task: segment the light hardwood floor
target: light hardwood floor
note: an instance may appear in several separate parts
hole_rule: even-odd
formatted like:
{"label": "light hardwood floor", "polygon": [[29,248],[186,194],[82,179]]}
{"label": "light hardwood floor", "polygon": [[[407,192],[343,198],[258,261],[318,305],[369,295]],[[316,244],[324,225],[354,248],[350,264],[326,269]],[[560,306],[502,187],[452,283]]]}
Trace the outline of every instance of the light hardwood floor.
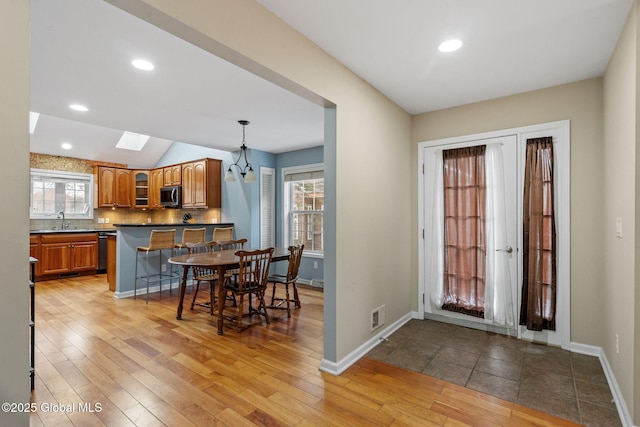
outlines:
{"label": "light hardwood floor", "polygon": [[150,295],[149,305],[143,299],[114,299],[108,289],[104,275],[98,275],[36,283],[36,388],[31,398],[38,410],[31,414],[31,426],[164,426],[254,425],[265,426],[370,426],[457,426],[470,425],[493,426],[569,426],[575,424],[525,407],[368,358],[363,358],[338,377],[318,371],[323,354],[323,294],[316,290],[300,289],[301,307],[287,320],[285,312],[275,311],[271,325],[256,325],[239,334],[228,328],[223,336],[217,336],[213,317],[203,309],[185,310],[182,320],[176,320],[177,292]]}

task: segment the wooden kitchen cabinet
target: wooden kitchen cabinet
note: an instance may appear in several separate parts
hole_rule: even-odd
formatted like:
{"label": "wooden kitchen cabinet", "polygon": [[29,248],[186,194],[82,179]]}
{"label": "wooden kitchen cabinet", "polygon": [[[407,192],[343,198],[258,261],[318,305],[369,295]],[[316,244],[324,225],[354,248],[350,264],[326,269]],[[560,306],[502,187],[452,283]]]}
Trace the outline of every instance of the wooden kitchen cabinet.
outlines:
{"label": "wooden kitchen cabinet", "polygon": [[182,208],[221,208],[221,160],[213,159],[204,159],[196,161],[182,164]]}
{"label": "wooden kitchen cabinet", "polygon": [[182,171],[182,207],[193,207],[194,203],[193,198],[194,187],[193,178],[193,163],[185,163],[181,165]]}
{"label": "wooden kitchen cabinet", "polygon": [[160,190],[164,184],[164,169],[154,169],[150,171],[149,194],[149,207],[153,209],[162,208],[162,205],[160,199]]}
{"label": "wooden kitchen cabinet", "polygon": [[98,191],[98,208],[113,207],[132,207],[132,171],[128,169],[98,166],[97,169]]}
{"label": "wooden kitchen cabinet", "polygon": [[182,184],[182,164],[168,166],[163,169],[164,176],[163,183],[164,186],[173,186]]}
{"label": "wooden kitchen cabinet", "polygon": [[107,236],[107,280],[110,291],[116,291],[116,270],[117,266],[116,262],[117,242],[117,238],[115,234]]}
{"label": "wooden kitchen cabinet", "polygon": [[98,258],[97,254],[98,250],[98,233],[54,233],[40,235],[40,276],[55,275],[62,275],[72,273],[87,272],[94,273],[97,269]]}
{"label": "wooden kitchen cabinet", "polygon": [[[30,234],[30,257],[40,260],[41,256],[40,255],[40,234]],[[40,275],[40,267],[41,263],[36,263],[34,267],[35,269],[35,275]]]}
{"label": "wooden kitchen cabinet", "polygon": [[132,172],[132,177],[131,181],[133,185],[134,202],[133,207],[136,208],[148,208],[150,205],[150,186],[149,171],[145,170],[136,170]]}

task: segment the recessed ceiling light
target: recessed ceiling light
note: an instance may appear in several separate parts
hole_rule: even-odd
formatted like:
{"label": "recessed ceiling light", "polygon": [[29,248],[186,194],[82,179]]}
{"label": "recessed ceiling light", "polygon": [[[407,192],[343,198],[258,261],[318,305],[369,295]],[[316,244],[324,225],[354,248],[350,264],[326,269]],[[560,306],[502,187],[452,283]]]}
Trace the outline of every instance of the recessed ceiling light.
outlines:
{"label": "recessed ceiling light", "polygon": [[83,112],[87,112],[88,110],[88,108],[86,106],[78,104],[72,104],[68,107],[76,111]]}
{"label": "recessed ceiling light", "polygon": [[151,62],[141,59],[136,59],[131,62],[133,66],[141,70],[150,71],[154,69],[155,67]]}
{"label": "recessed ceiling light", "polygon": [[61,145],[61,146],[63,149],[68,150],[72,148],[72,145],[68,142],[63,142]]}
{"label": "recessed ceiling light", "polygon": [[438,49],[442,52],[452,52],[457,50],[460,49],[463,44],[462,41],[456,39],[452,39],[444,42],[439,45]]}

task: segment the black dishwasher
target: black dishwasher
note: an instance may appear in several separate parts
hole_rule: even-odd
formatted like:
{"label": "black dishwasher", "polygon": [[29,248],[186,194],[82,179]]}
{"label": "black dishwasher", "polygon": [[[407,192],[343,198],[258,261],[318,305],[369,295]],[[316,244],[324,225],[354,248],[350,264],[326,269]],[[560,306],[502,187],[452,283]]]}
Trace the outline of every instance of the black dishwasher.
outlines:
{"label": "black dishwasher", "polygon": [[113,234],[113,232],[98,232],[98,262],[97,273],[106,273],[107,267],[107,239],[109,234]]}

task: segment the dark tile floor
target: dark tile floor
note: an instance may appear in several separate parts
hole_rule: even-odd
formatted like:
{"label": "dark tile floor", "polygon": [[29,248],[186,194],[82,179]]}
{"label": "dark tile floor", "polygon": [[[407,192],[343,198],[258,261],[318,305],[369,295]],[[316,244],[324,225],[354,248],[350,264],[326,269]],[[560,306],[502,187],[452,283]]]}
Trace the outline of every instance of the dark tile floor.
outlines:
{"label": "dark tile floor", "polygon": [[497,334],[429,320],[411,320],[368,353],[369,357],[434,377],[529,407],[588,426],[622,426],[605,376],[598,358],[573,353],[553,347],[528,342]]}

